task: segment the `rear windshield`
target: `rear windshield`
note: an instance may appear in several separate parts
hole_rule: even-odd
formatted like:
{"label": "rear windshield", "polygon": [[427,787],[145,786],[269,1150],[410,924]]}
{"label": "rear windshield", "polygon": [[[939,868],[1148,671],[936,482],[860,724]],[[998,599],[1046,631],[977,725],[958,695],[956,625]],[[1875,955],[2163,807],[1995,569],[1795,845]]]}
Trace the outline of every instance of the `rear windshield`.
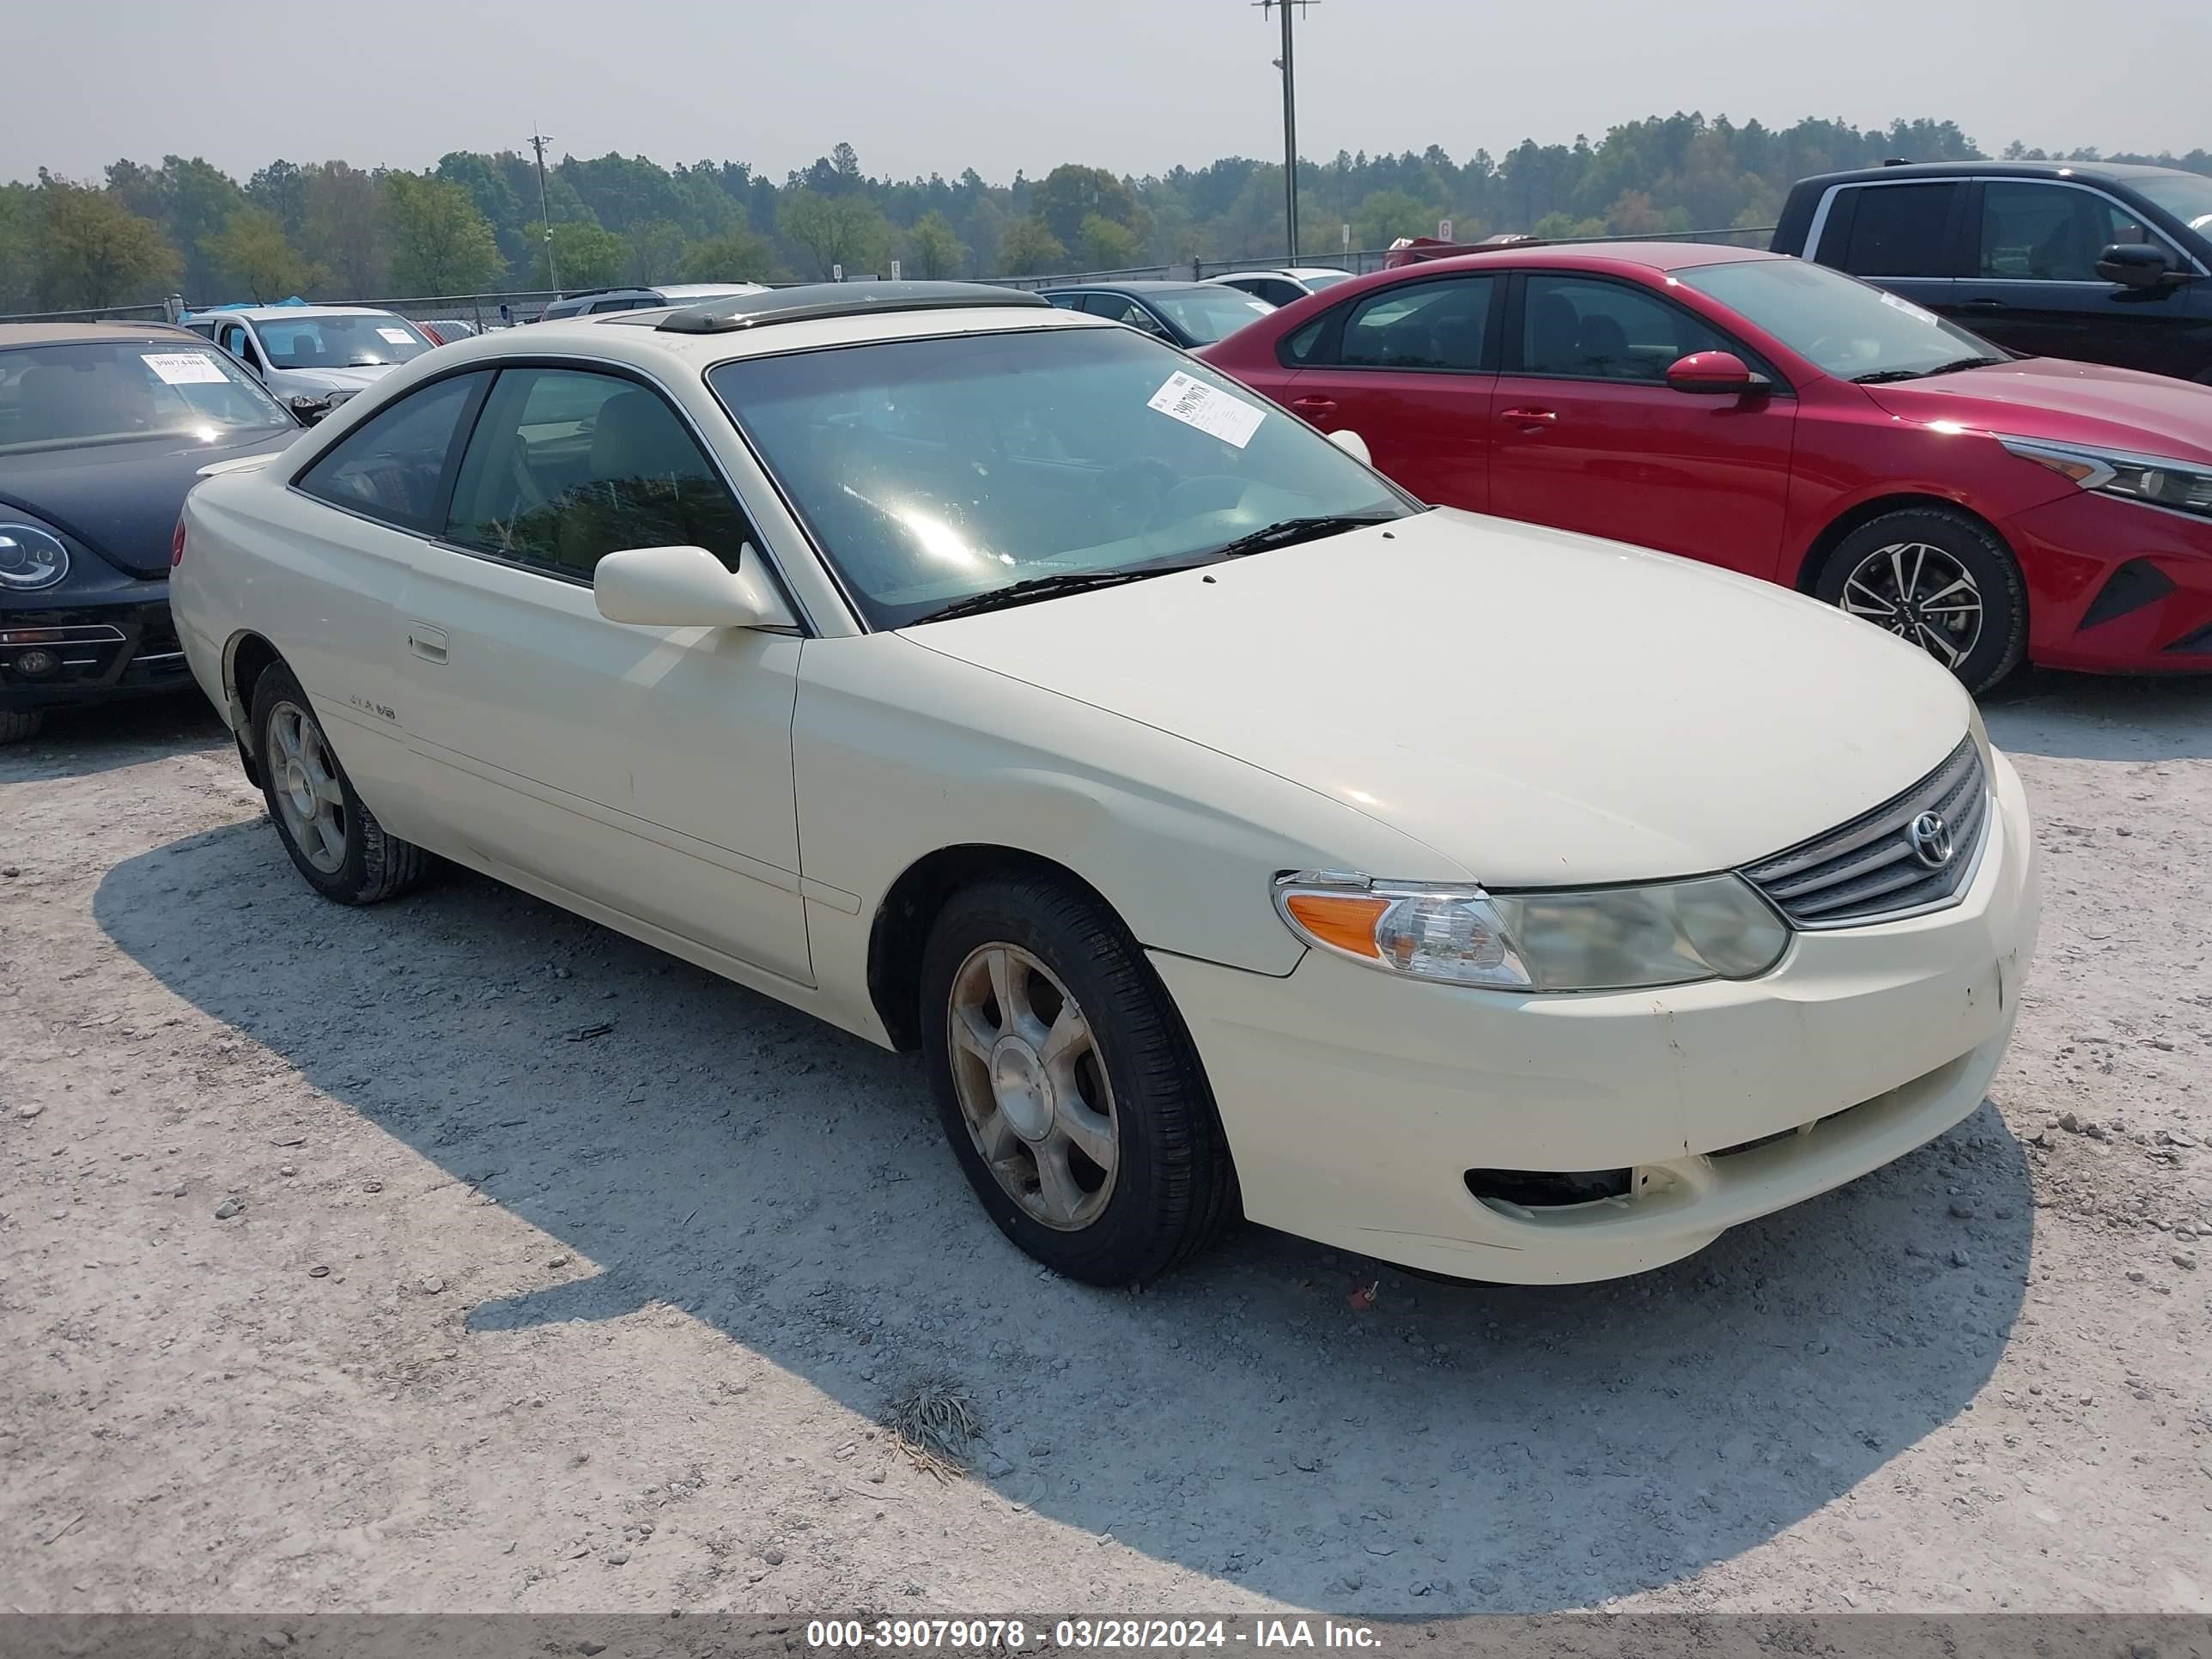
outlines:
{"label": "rear windshield", "polygon": [[54,344],[0,351],[0,453],[179,437],[212,443],[295,425],[290,416],[223,353],[179,336],[174,340]]}
{"label": "rear windshield", "polygon": [[1143,298],[1189,337],[1201,344],[1213,343],[1276,308],[1267,301],[1236,289],[1214,285],[1145,291]]}

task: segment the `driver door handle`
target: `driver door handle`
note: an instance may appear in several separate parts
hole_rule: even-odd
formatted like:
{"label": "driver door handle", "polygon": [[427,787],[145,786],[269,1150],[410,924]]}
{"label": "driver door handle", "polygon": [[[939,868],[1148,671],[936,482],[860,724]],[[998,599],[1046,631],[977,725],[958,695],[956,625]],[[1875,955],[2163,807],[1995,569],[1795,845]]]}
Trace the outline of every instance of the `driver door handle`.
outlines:
{"label": "driver door handle", "polygon": [[1309,396],[1293,399],[1291,405],[1293,410],[1310,418],[1334,415],[1339,406],[1334,400],[1321,397]]}
{"label": "driver door handle", "polygon": [[1557,412],[1547,409],[1523,407],[1503,410],[1501,419],[1517,425],[1524,431],[1535,432],[1557,423]]}
{"label": "driver door handle", "polygon": [[2007,301],[1992,297],[1978,297],[1963,301],[1963,308],[1982,310],[2000,310],[2010,308]]}

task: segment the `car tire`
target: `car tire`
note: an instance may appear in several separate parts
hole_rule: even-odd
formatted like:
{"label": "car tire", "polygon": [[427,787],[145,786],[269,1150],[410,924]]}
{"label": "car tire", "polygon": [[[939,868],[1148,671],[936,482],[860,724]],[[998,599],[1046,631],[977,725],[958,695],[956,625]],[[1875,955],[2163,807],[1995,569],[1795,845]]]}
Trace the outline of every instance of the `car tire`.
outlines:
{"label": "car tire", "polygon": [[[2002,538],[1982,522],[1961,512],[1938,507],[1902,508],[1881,514],[1853,531],[1837,545],[1819,572],[1814,595],[1922,647],[1977,696],[1992,690],[2016,669],[2026,657],[2028,611],[2026,588],[2017,562]],[[1971,619],[1971,634],[1954,631]],[[1970,618],[1960,607],[1969,603],[1975,607]]]}
{"label": "car tire", "polygon": [[1065,878],[1026,873],[985,878],[955,893],[937,918],[923,953],[921,977],[924,1044],[945,1133],[984,1210],[1018,1247],[1054,1271],[1089,1284],[1121,1286],[1146,1283],[1209,1244],[1237,1210],[1233,1164],[1202,1070],[1180,1016],[1127,929],[1093,896]]}
{"label": "car tire", "polygon": [[44,722],[43,712],[36,710],[0,710],[0,746],[29,740],[42,729]]}
{"label": "car tire", "polygon": [[250,728],[268,811],[294,865],[315,891],[337,902],[357,906],[380,902],[414,888],[429,872],[434,857],[424,849],[388,834],[358,795],[325,737],[311,703],[292,673],[279,665],[264,671],[255,685]]}

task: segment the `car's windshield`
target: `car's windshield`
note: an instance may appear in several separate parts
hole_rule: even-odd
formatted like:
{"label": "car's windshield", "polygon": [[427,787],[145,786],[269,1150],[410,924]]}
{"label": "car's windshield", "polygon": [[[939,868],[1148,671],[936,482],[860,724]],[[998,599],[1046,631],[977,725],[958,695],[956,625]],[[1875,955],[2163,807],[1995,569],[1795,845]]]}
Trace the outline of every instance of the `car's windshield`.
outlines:
{"label": "car's windshield", "polygon": [[1988,343],[1913,303],[1823,266],[1791,259],[1760,259],[1692,267],[1675,272],[1679,281],[1728,307],[1826,373],[1848,380],[1909,378],[2001,355]]}
{"label": "car's windshield", "polygon": [[55,344],[0,350],[0,453],[163,437],[213,443],[295,425],[288,413],[221,351],[180,336],[174,344],[167,339]]}
{"label": "car's windshield", "polygon": [[2147,199],[2176,216],[2194,231],[2212,238],[2212,178],[2191,173],[2175,173],[2129,177],[2127,183]]}
{"label": "car's windshield", "polygon": [[1311,430],[1231,381],[1130,330],[1070,327],[943,337],[741,360],[711,369],[707,380],[755,447],[872,626],[892,629],[1022,581],[1181,566],[1215,557],[1226,544],[1291,519],[1395,518],[1418,510],[1407,498]]}
{"label": "car's windshield", "polygon": [[283,369],[306,369],[391,365],[404,362],[431,349],[431,343],[404,319],[387,314],[371,313],[358,315],[325,315],[257,321],[254,326],[271,366]]}
{"label": "car's windshield", "polygon": [[1202,345],[1213,343],[1276,308],[1269,301],[1223,285],[1195,286],[1146,290],[1143,298],[1190,339]]}

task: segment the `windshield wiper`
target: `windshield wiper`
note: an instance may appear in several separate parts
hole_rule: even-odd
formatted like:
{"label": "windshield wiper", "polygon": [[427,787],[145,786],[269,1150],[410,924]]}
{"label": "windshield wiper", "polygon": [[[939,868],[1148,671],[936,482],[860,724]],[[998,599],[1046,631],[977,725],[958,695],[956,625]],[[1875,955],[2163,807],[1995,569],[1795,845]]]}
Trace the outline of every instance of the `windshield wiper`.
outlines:
{"label": "windshield wiper", "polygon": [[1180,562],[1127,568],[1063,572],[1024,580],[1004,587],[962,598],[917,621],[929,622],[1000,610],[1072,592],[1103,588],[1198,568],[1195,562]]}
{"label": "windshield wiper", "polygon": [[1320,515],[1283,520],[1233,540],[1214,550],[1216,558],[1230,559],[1358,528],[1395,521],[1396,514]]}
{"label": "windshield wiper", "polygon": [[2010,361],[2008,357],[1978,355],[1958,359],[1928,368],[1895,368],[1875,371],[1853,377],[1852,384],[1873,385],[1929,377],[1968,368],[1996,365]]}
{"label": "windshield wiper", "polygon": [[1927,371],[1929,375],[1942,374],[1970,368],[2000,365],[2013,360],[2006,356],[1979,355],[1958,359]]}

